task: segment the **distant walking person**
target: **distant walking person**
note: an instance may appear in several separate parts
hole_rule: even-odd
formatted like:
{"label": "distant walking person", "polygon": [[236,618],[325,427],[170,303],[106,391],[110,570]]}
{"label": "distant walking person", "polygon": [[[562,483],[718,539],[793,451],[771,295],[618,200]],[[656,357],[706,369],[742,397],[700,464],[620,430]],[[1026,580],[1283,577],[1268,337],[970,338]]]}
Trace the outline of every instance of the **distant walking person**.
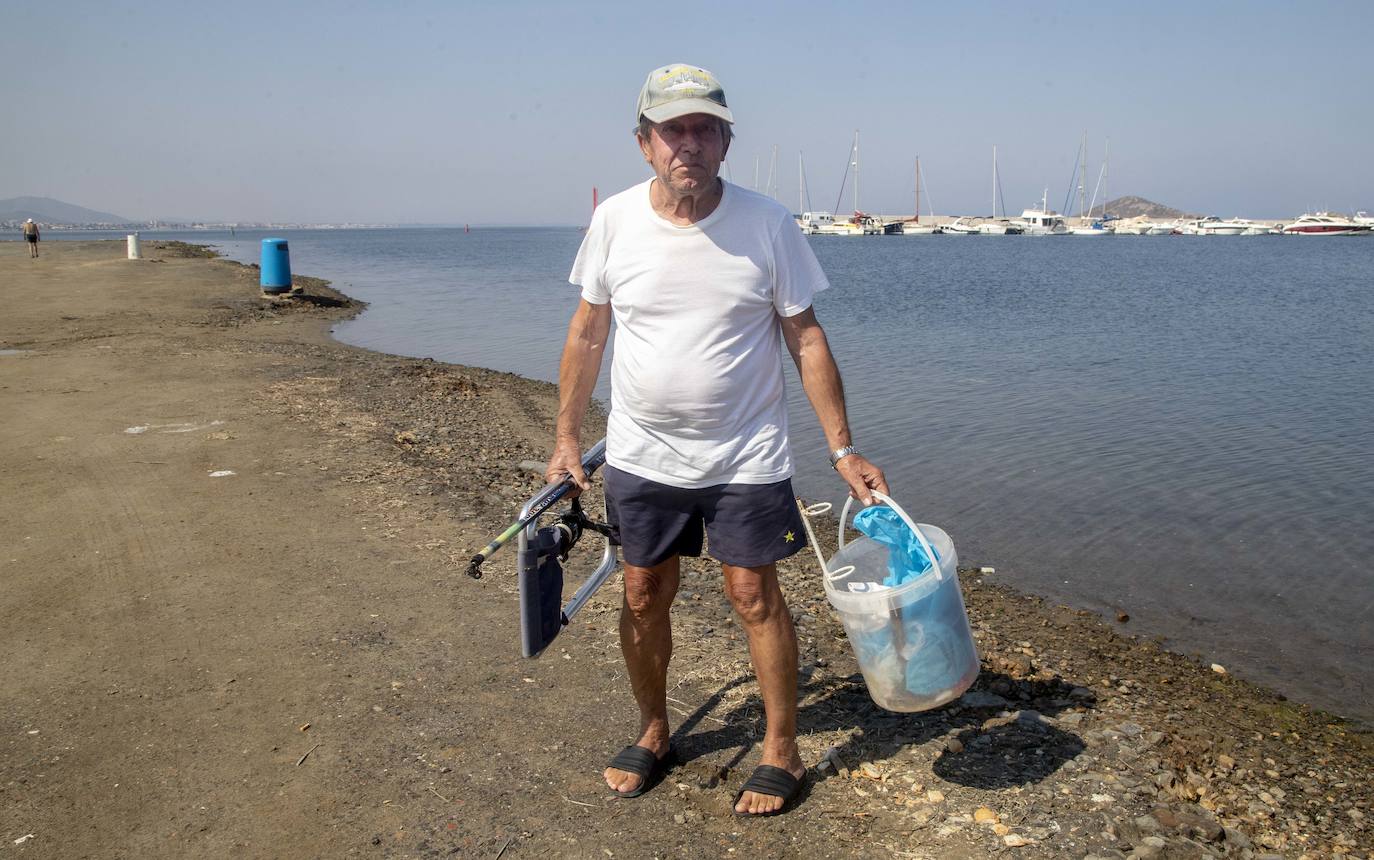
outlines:
{"label": "distant walking person", "polygon": [[22,226],[22,231],[29,248],[31,258],[38,258],[38,243],[40,236],[39,226],[30,217]]}

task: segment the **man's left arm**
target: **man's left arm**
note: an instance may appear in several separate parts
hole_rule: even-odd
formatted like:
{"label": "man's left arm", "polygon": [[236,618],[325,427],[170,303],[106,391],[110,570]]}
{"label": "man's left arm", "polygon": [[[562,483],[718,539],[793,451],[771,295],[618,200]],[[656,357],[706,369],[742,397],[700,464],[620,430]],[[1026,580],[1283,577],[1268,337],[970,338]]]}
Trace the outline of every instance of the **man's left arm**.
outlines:
{"label": "man's left arm", "polygon": [[[805,391],[816,413],[831,452],[853,445],[848,423],[841,378],[824,332],[815,315],[813,307],[796,314],[780,318],[784,339],[796,365]],[[843,457],[835,463],[835,468],[850,487],[851,495],[868,505],[875,503],[871,489],[888,494],[888,487],[883,471],[857,452]]]}

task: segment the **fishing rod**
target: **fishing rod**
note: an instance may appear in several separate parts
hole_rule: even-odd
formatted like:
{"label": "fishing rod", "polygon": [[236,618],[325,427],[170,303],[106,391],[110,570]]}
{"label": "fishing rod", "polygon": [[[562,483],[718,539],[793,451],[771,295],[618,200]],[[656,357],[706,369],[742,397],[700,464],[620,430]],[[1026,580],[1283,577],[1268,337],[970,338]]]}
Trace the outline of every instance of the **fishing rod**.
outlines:
{"label": "fishing rod", "polygon": [[[577,486],[569,475],[559,483],[548,485],[525,505],[519,518],[472,558],[466,571],[467,575],[475,579],[482,579],[481,565],[497,551]],[[583,454],[581,462],[584,473],[588,477],[605,462],[605,441],[604,437]]]}

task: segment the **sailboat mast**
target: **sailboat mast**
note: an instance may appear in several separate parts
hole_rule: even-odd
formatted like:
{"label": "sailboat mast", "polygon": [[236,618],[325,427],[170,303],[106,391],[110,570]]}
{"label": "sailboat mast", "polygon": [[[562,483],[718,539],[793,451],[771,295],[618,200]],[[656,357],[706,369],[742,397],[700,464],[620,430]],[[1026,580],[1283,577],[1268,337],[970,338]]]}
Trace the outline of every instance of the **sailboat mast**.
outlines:
{"label": "sailboat mast", "polygon": [[854,210],[856,214],[859,210],[859,132],[856,128],[853,150],[853,162],[855,178],[854,187]]}
{"label": "sailboat mast", "polygon": [[1086,172],[1087,150],[1087,133],[1085,129],[1082,139],[1081,148],[1078,194],[1079,198],[1079,218],[1085,217],[1085,210],[1087,202],[1086,191]]}
{"label": "sailboat mast", "polygon": [[992,218],[995,220],[997,216],[997,168],[996,145],[993,145],[992,150]]}
{"label": "sailboat mast", "polygon": [[915,163],[915,211],[914,222],[919,224],[920,178],[920,173],[919,156],[916,156]]}
{"label": "sailboat mast", "polygon": [[1107,195],[1107,182],[1109,167],[1109,152],[1110,140],[1107,138],[1104,145],[1103,185],[1102,194],[1103,192],[1103,201],[1102,217],[1104,221],[1107,216],[1106,207],[1108,198]]}
{"label": "sailboat mast", "polygon": [[799,151],[799,205],[797,211],[799,215],[803,214],[806,210],[804,201],[805,197],[805,183],[804,176],[803,159],[801,151]]}

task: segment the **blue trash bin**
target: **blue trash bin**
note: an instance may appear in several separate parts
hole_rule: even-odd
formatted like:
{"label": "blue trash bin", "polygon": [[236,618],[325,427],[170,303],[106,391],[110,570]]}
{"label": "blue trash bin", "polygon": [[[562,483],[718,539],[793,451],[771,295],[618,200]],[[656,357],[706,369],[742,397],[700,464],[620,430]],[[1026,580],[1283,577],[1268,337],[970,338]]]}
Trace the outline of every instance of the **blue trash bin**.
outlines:
{"label": "blue trash bin", "polygon": [[263,292],[269,294],[279,294],[287,292],[291,289],[291,276],[288,243],[286,239],[278,238],[267,238],[262,240],[260,276],[260,285]]}

